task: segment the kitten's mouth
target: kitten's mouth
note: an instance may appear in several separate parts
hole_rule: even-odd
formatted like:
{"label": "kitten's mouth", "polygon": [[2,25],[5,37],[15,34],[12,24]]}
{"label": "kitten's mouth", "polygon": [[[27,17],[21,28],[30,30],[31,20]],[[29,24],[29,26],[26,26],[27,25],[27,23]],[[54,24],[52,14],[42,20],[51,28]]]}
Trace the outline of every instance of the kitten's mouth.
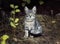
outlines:
{"label": "kitten's mouth", "polygon": [[26,21],[28,22],[32,22],[34,20],[30,21]]}
{"label": "kitten's mouth", "polygon": [[27,22],[32,22],[34,20],[27,20]]}

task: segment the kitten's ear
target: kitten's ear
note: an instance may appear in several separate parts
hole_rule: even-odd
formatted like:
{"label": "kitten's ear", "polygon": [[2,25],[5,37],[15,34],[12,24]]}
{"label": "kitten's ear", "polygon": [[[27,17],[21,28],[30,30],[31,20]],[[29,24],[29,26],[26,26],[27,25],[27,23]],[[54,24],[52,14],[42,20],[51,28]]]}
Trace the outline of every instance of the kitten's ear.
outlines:
{"label": "kitten's ear", "polygon": [[24,8],[26,13],[28,12],[28,8],[26,7]]}
{"label": "kitten's ear", "polygon": [[34,6],[32,10],[33,13],[36,13],[36,6]]}

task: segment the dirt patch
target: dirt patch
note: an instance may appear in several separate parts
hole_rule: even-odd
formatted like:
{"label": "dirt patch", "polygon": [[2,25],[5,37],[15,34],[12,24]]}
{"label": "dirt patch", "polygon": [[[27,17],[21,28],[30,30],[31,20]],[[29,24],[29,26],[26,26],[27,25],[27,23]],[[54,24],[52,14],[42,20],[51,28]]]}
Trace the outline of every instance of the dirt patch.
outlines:
{"label": "dirt patch", "polygon": [[24,26],[23,21],[24,17],[23,16],[21,17],[20,18],[19,26],[17,28],[15,32],[15,38],[13,35],[14,32],[12,31],[12,27],[8,27],[10,26],[6,24],[3,24],[3,27],[1,24],[1,26],[0,30],[1,28],[0,32],[0,36],[5,35],[3,34],[7,34],[11,37],[7,40],[7,44],[9,43],[10,44],[60,44],[60,17],[58,16],[54,18],[51,17],[46,15],[37,15],[37,18],[41,25],[42,25],[43,29],[43,31],[42,36],[32,38],[30,37],[27,39],[23,38],[24,34],[24,31],[23,24]]}

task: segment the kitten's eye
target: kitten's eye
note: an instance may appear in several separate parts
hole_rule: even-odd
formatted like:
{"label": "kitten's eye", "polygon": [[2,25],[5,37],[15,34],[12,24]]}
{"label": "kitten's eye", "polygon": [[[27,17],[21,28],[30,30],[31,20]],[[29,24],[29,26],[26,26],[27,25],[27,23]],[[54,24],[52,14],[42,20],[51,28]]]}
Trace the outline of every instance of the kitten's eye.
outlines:
{"label": "kitten's eye", "polygon": [[34,15],[33,15],[34,17],[36,16]]}
{"label": "kitten's eye", "polygon": [[27,15],[26,17],[28,17]]}

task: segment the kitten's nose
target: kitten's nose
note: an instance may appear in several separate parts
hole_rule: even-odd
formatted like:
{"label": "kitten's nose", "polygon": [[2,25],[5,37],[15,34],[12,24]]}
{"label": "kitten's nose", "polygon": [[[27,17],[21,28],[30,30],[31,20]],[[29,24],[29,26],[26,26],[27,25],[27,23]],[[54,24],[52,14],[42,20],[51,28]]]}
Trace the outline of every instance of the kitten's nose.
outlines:
{"label": "kitten's nose", "polygon": [[31,16],[30,15],[30,17],[31,17]]}

